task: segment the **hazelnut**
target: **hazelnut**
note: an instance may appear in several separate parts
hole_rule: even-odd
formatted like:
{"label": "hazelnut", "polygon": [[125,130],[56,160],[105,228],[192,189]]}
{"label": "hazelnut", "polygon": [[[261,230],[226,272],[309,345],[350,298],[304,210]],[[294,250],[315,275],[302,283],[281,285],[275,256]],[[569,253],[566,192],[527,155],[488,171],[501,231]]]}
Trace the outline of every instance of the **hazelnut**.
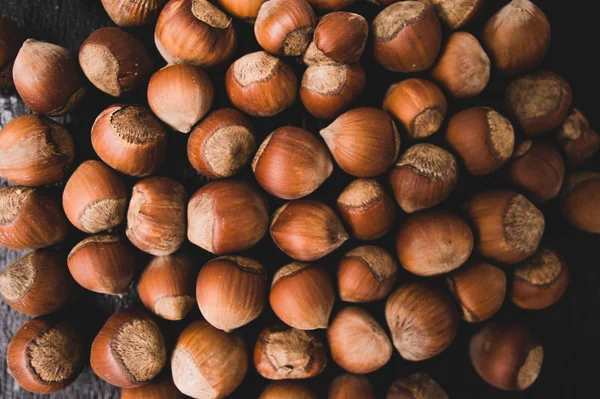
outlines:
{"label": "hazelnut", "polygon": [[65,266],[65,258],[59,252],[50,250],[37,250],[21,257],[4,269],[0,274],[0,295],[11,308],[19,312],[35,317],[55,312],[72,302],[79,292],[76,284]]}
{"label": "hazelnut", "polygon": [[22,44],[23,36],[21,31],[14,22],[7,16],[3,14],[0,14],[0,89],[6,89],[13,86],[13,78],[12,76],[13,64],[16,57]]}
{"label": "hazelnut", "polygon": [[242,19],[250,23],[254,23],[255,20],[262,5],[266,0],[218,0],[218,4],[228,13],[234,17]]}
{"label": "hazelnut", "polygon": [[569,279],[569,273],[566,262],[556,251],[548,248],[542,248],[534,254],[532,258],[522,264],[517,266],[514,271],[510,296],[511,301],[521,308],[534,310],[543,309],[552,305],[558,301],[564,293],[568,285]]}
{"label": "hazelnut", "polygon": [[126,388],[122,390],[120,399],[163,399],[167,398],[172,399],[185,399],[185,397],[177,388],[170,377],[166,378],[162,378],[151,382],[142,386],[134,388]]}
{"label": "hazelnut", "polygon": [[363,374],[375,371],[387,364],[391,357],[393,348],[384,330],[374,318],[366,311],[357,307],[345,307],[335,316],[327,330],[327,338],[333,360],[341,367],[350,373]]}
{"label": "hazelnut", "polygon": [[478,14],[486,0],[432,0],[430,1],[434,6],[440,20],[451,29],[454,30],[458,29],[471,22]]}
{"label": "hazelnut", "polygon": [[439,130],[447,113],[447,103],[443,93],[435,84],[423,79],[413,78],[391,85],[386,94],[383,103],[383,109],[391,113],[398,121],[402,123],[411,139],[422,139],[431,135]]}
{"label": "hazelnut", "polygon": [[458,303],[462,314],[462,319],[470,323],[476,323],[484,321],[492,317],[501,307],[504,301],[506,294],[506,277],[504,272],[499,268],[484,262],[472,261],[449,274],[446,278],[446,282],[452,294]]}
{"label": "hazelnut", "polygon": [[89,233],[96,233],[113,228],[125,221],[125,213],[127,205],[127,189],[120,175],[101,162],[93,160],[89,160],[82,163],[75,171],[66,183],[62,200],[65,213],[70,222],[80,230]]}
{"label": "hazelnut", "polygon": [[316,393],[306,384],[295,381],[284,380],[282,381],[277,381],[269,383],[260,395],[259,399],[279,399],[283,398],[290,399],[318,399]]}
{"label": "hazelnut", "polygon": [[338,288],[340,299],[346,302],[370,302],[382,299],[388,296],[395,284],[397,277],[398,267],[397,263],[390,253],[382,248],[375,246],[361,246],[346,253],[339,262],[337,272]]}
{"label": "hazelnut", "polygon": [[102,3],[111,20],[117,25],[123,27],[151,25],[156,21],[161,7],[166,3],[166,0],[102,0]]}
{"label": "hazelnut", "polygon": [[83,43],[79,52],[79,62],[85,75],[96,88],[114,97],[118,97],[133,91],[146,84],[153,70],[153,62],[143,43],[134,36],[121,29],[112,27],[106,27],[94,31]]}
{"label": "hazelnut", "polygon": [[559,129],[558,136],[558,143],[563,149],[568,159],[573,165],[578,166],[584,163],[596,153],[600,147],[600,136],[591,127],[586,117],[577,109],[573,109],[569,115],[565,120]]}
{"label": "hazelnut", "polygon": [[214,259],[205,264],[201,269],[196,284],[196,298],[201,312],[206,321],[215,327],[228,332],[245,325],[259,317],[266,303],[267,281],[266,271],[260,263],[253,259],[240,256],[226,256]]}
{"label": "hazelnut", "polygon": [[167,137],[165,129],[151,112],[144,107],[133,105],[112,105],[103,111],[97,118],[92,127],[91,138],[94,150],[105,163],[122,173],[138,177],[145,177],[155,172],[160,166],[165,158],[167,147]]}
{"label": "hazelnut", "polygon": [[545,220],[543,214],[530,202],[523,196],[515,192],[506,190],[493,190],[477,194],[466,203],[465,210],[471,221],[477,237],[476,248],[481,255],[499,262],[509,264],[517,264],[535,253],[537,249],[545,228]]}
{"label": "hazelnut", "polygon": [[142,385],[152,380],[160,373],[166,362],[167,356],[164,338],[157,324],[146,312],[136,308],[121,310],[111,316],[104,325],[92,343],[90,361],[92,369],[98,377],[112,385],[124,388],[130,388]]}
{"label": "hazelnut", "polygon": [[185,241],[186,233],[186,222],[187,194],[183,186],[175,180],[164,177],[150,177],[142,180],[134,186],[127,214],[127,225],[126,234],[132,244],[143,251],[156,256],[169,255],[177,251]]}
{"label": "hazelnut", "polygon": [[395,123],[387,112],[372,108],[365,107],[351,110],[343,114],[327,127],[320,132],[340,168],[347,173],[357,177],[373,177],[383,173],[391,166],[396,159],[400,148],[400,138]]}
{"label": "hazelnut", "polygon": [[298,87],[297,77],[291,67],[277,58],[263,51],[245,55],[233,63],[227,71],[225,83],[227,95],[234,106],[250,115],[266,117],[275,115],[291,107],[296,98]]}
{"label": "hazelnut", "polygon": [[516,150],[507,172],[509,181],[526,192],[531,199],[536,203],[541,203],[550,200],[558,195],[562,186],[565,172],[565,166],[561,155],[554,147],[541,141],[526,140],[519,145]]}
{"label": "hazelnut", "polygon": [[285,323],[292,327],[304,330],[313,330],[327,327],[329,318],[334,304],[335,296],[333,286],[325,269],[317,265],[298,262],[294,262],[283,267],[275,273],[270,291],[269,302],[275,314]]}
{"label": "hazelnut", "polygon": [[472,35],[466,32],[455,32],[449,37],[447,42],[436,65],[432,71],[432,77],[453,96],[460,99],[474,97],[480,94],[486,87],[490,78],[490,59],[481,46],[478,40]]}
{"label": "hazelnut", "polygon": [[403,153],[389,173],[389,181],[397,202],[405,212],[411,213],[437,205],[446,199],[456,187],[458,180],[458,165],[454,156],[446,150],[428,143],[413,145]]}
{"label": "hazelnut", "polygon": [[295,200],[287,203],[277,209],[273,215],[270,230],[271,237],[279,249],[292,258],[301,261],[313,261],[321,258],[333,252],[345,242],[349,237],[335,212],[328,206],[323,203],[312,200]]}
{"label": "hazelnut", "polygon": [[473,234],[467,223],[455,214],[444,211],[432,210],[411,215],[408,219],[400,228],[396,237],[396,251],[402,267],[414,274],[422,276],[434,276],[449,272],[463,265],[471,254],[473,247]]}
{"label": "hazelnut", "polygon": [[353,236],[361,240],[373,240],[384,236],[390,229],[394,221],[396,214],[396,209],[394,204],[389,195],[378,181],[373,179],[356,179],[346,187],[337,200],[337,207],[343,219],[349,227]]}
{"label": "hazelnut", "polygon": [[328,12],[328,13],[349,7],[354,4],[357,0],[306,0],[309,4],[318,10],[322,12]]}
{"label": "hazelnut", "polygon": [[126,293],[135,272],[135,266],[136,256],[126,239],[112,235],[95,235],[87,238],[78,243],[70,252],[67,261],[68,268],[77,283],[88,290],[99,293],[121,296]]}
{"label": "hazelnut", "polygon": [[316,18],[313,10],[309,4],[304,0],[271,0],[266,2],[261,6],[254,24],[254,31],[257,41],[263,49],[272,54],[280,56],[299,56],[303,54],[311,41],[316,22]]}
{"label": "hazelnut", "polygon": [[600,233],[600,207],[598,206],[600,199],[600,173],[588,172],[583,172],[570,175],[566,180],[564,189],[561,197],[562,213],[569,223],[581,230],[592,233]]}
{"label": "hazelnut", "polygon": [[470,359],[477,373],[488,383],[494,387],[508,391],[521,391],[526,389],[534,383],[540,372],[543,360],[543,347],[528,328],[514,324],[498,323],[489,323],[471,338],[469,350]]}
{"label": "hazelnut", "polygon": [[232,56],[237,44],[236,34],[231,18],[207,0],[173,0],[168,2],[159,15],[155,30],[155,41],[157,49],[168,63],[179,64],[190,64],[206,68],[216,66],[224,63]]}
{"label": "hazelnut", "polygon": [[572,100],[572,92],[568,83],[561,77],[553,72],[545,71],[541,71],[521,77],[512,81],[508,86],[505,93],[507,107],[512,115],[518,122],[526,134],[530,136],[537,136],[548,132],[560,126],[568,114]]}
{"label": "hazelnut", "polygon": [[62,47],[49,43],[28,39],[23,44],[14,62],[13,73],[14,84],[19,95],[27,107],[34,112],[54,116],[63,115],[79,104],[85,95],[87,87],[85,79],[70,51]]}
{"label": "hazelnut", "polygon": [[402,378],[395,380],[389,389],[387,394],[386,399],[417,399],[421,398],[434,399],[448,399],[448,396],[441,386],[426,373],[414,373]]}
{"label": "hazelnut", "polygon": [[325,145],[313,135],[307,131],[296,127],[287,126],[277,129],[262,142],[252,162],[252,168],[256,179],[263,189],[277,197],[285,199],[297,199],[308,195],[317,189],[333,172],[333,164],[329,153]]}
{"label": "hazelnut", "polygon": [[251,122],[240,112],[234,109],[220,109],[210,114],[191,131],[187,146],[188,159],[196,171],[209,178],[216,179],[231,177],[239,173],[252,158],[257,148],[256,139]]}
{"label": "hazelnut", "polygon": [[376,399],[375,391],[372,385],[366,377],[350,374],[343,374],[333,379],[329,387],[328,395],[328,399]]}
{"label": "hazelnut", "polygon": [[427,2],[415,1],[403,1],[390,5],[378,14],[372,24],[374,40],[373,49],[374,56],[377,62],[386,69],[396,72],[416,72],[425,70],[432,66],[439,52],[442,40],[441,27],[433,5]]}
{"label": "hazelnut", "polygon": [[71,322],[63,321],[50,317],[42,317],[29,320],[22,325],[13,336],[6,349],[6,360],[8,371],[22,388],[32,393],[45,394],[56,392],[62,390],[71,384],[77,377],[83,367],[85,352],[83,341],[77,330]]}
{"label": "hazelnut", "polygon": [[140,276],[137,288],[140,299],[147,309],[156,315],[168,320],[182,320],[195,307],[195,280],[197,271],[192,262],[188,257],[182,254],[154,257]]}
{"label": "hazelnut", "polygon": [[187,237],[192,243],[216,255],[242,251],[250,248],[260,241],[268,229],[269,218],[267,200],[252,186],[245,181],[231,180],[224,180],[209,183],[197,191],[191,198],[188,204],[188,224]]}
{"label": "hazelnut", "polygon": [[149,106],[156,116],[173,129],[182,133],[189,133],[193,126],[205,116],[213,104],[214,92],[213,86],[207,74],[199,68],[192,65],[176,64],[166,66],[153,74],[149,82],[147,94]]}
{"label": "hazelnut", "polygon": [[0,245],[14,250],[35,249],[51,246],[60,243],[66,239],[68,231],[68,223],[58,201],[41,190],[20,186],[11,186],[0,189]]}
{"label": "hazelnut", "polygon": [[386,321],[391,332],[394,345],[403,358],[410,361],[419,361],[428,359],[442,352],[451,344],[455,337],[459,326],[459,316],[450,298],[443,292],[421,282],[413,282],[405,284],[396,290],[387,300],[385,310]]}
{"label": "hazelnut", "polygon": [[313,377],[320,374],[324,370],[327,363],[327,357],[323,342],[317,333],[310,331],[305,331],[285,326],[277,325],[263,329],[258,337],[254,350],[254,364],[259,374],[266,378],[271,380],[294,379],[304,379]]}
{"label": "hazelnut", "polygon": [[25,115],[17,118],[9,122],[0,132],[0,175],[4,178],[17,184],[32,186],[39,186],[52,184],[63,180],[70,169],[74,158],[74,144],[70,134],[63,126],[47,118],[37,115]]}
{"label": "hazelnut", "polygon": [[469,174],[478,176],[490,174],[500,168],[513,154],[515,139],[515,133],[512,125],[509,120],[491,108],[485,107],[476,107],[464,110],[454,115],[449,121],[445,138],[447,142],[462,161]]}
{"label": "hazelnut", "polygon": [[358,98],[364,90],[366,83],[366,74],[358,62],[353,64],[337,64],[333,65],[321,64],[309,66],[303,76],[300,91],[300,97],[303,104],[309,113],[317,118],[325,120],[330,120],[335,118],[350,107]]}
{"label": "hazelnut", "polygon": [[171,366],[174,383],[182,393],[196,399],[217,399],[226,397],[230,394],[240,385],[246,374],[247,368],[248,356],[244,342],[240,336],[228,334],[215,328],[205,321],[195,321],[182,331],[177,339],[171,360]]}
{"label": "hazelnut", "polygon": [[333,12],[324,16],[317,25],[314,32],[314,39],[303,58],[304,63],[308,65],[323,64],[351,64],[359,61],[363,53],[366,43],[369,29],[368,24],[364,17],[358,14],[346,12]]}
{"label": "hazelnut", "polygon": [[498,69],[506,75],[517,75],[535,69],[543,60],[550,46],[551,28],[545,14],[532,2],[528,0],[512,0],[490,19],[486,24],[482,33],[482,40]]}

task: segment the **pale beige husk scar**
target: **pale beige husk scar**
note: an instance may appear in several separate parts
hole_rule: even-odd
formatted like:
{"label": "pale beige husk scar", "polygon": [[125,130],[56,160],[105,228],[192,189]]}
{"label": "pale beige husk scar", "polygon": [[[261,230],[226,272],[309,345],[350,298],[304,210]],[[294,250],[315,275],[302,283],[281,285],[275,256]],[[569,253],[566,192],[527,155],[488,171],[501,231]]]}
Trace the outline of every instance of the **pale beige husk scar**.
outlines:
{"label": "pale beige husk scar", "polygon": [[455,158],[447,151],[439,147],[425,143],[410,147],[402,156],[396,166],[399,167],[408,167],[420,175],[441,181],[447,181],[456,177],[458,166]]}

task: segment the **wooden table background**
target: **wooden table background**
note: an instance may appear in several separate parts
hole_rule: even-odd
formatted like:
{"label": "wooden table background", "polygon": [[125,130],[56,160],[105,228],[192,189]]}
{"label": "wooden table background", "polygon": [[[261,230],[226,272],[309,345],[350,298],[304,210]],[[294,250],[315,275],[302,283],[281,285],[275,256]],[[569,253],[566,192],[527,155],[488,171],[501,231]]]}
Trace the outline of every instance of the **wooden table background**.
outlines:
{"label": "wooden table background", "polygon": [[[577,231],[566,224],[559,215],[558,201],[554,200],[542,207],[547,219],[547,228],[543,243],[561,251],[567,260],[572,274],[571,285],[564,297],[556,306],[537,312],[522,311],[507,302],[494,320],[517,320],[533,329],[544,345],[545,359],[539,380],[525,393],[500,392],[481,381],[470,365],[467,352],[469,337],[481,327],[462,323],[456,341],[442,354],[426,362],[413,363],[402,360],[397,353],[385,368],[368,376],[382,398],[393,379],[415,371],[427,371],[445,388],[451,398],[573,398],[596,397],[600,330],[600,277],[598,257],[599,237]],[[596,128],[600,130],[599,100],[600,80],[598,76],[595,49],[598,37],[596,15],[586,1],[538,0],[537,4],[547,13],[553,29],[553,45],[544,66],[564,76],[572,85],[575,96],[574,104],[584,112]],[[98,0],[0,0],[0,10],[15,19],[28,36],[62,45],[76,52],[83,41],[94,29],[112,25]],[[83,105],[70,116],[62,119],[74,137],[77,149],[76,163],[96,157],[91,148],[89,132],[94,119],[101,110],[116,101],[92,88]],[[87,337],[91,340],[109,315],[119,308],[139,301],[133,284],[129,293],[123,300],[89,293],[71,309],[81,319]],[[42,398],[23,391],[7,373],[5,360],[6,346],[10,338],[27,317],[10,309],[0,300],[0,399]],[[185,158],[186,136],[171,132],[169,157],[158,174],[174,177],[183,183],[191,194],[205,182],[195,174]],[[98,379],[87,364],[85,370],[70,388],[51,396],[55,398],[119,398],[119,390]],[[378,107],[389,84],[405,77],[384,71],[366,55],[363,63],[369,78],[367,89],[358,104]],[[305,127],[315,134],[324,124],[306,115],[298,102],[293,108],[270,120],[254,119],[259,141],[275,128],[287,124]],[[443,206],[458,211],[470,191],[479,191],[494,186],[508,186],[501,175],[483,178],[471,178],[462,173],[460,187]],[[491,105],[503,113],[502,93],[507,81],[496,77],[478,101],[450,102],[451,113],[476,104]],[[247,253],[262,261],[271,273],[290,260],[278,251],[268,237]],[[14,91],[0,92],[0,125],[28,112]],[[313,196],[331,204],[351,178],[336,168],[333,176]],[[248,376],[232,398],[257,398],[266,382],[250,367]],[[251,351],[261,325],[277,321],[269,308],[259,320],[239,330]],[[325,398],[328,382],[342,371],[331,360],[325,372],[309,383]],[[236,25],[241,41],[237,57],[246,52],[258,50],[250,27],[238,21]],[[229,105],[223,90],[224,69],[209,71],[216,88],[215,109]],[[161,322],[170,346],[180,330],[200,315],[196,309],[185,321],[174,323]],[[164,64],[154,48],[151,28],[130,30],[143,40],[153,52],[157,68]],[[468,29],[477,35],[486,19],[507,1],[488,1],[483,18]],[[184,249],[199,266],[211,257],[187,243]],[[350,10],[359,12],[371,20],[379,9],[371,4],[357,4]],[[0,247],[0,271],[20,255]],[[335,254],[320,261],[332,274],[340,254]],[[366,306],[382,323],[383,306],[381,302]],[[145,92],[123,98],[120,102],[145,103]],[[83,236],[75,230],[63,247],[66,252]],[[582,169],[600,171],[599,156]],[[393,251],[393,240],[389,237],[375,242]],[[354,239],[342,246],[344,252],[358,245]],[[271,198],[271,211],[283,202]],[[416,278],[402,272],[400,282]],[[140,253],[140,268],[150,259]],[[252,181],[252,173],[247,170],[241,176]],[[440,143],[441,134],[437,134],[430,141]],[[406,217],[401,215],[396,222],[395,229]],[[303,67],[294,64],[300,78]],[[61,185],[50,189],[60,195]],[[131,187],[136,180],[127,178]]]}

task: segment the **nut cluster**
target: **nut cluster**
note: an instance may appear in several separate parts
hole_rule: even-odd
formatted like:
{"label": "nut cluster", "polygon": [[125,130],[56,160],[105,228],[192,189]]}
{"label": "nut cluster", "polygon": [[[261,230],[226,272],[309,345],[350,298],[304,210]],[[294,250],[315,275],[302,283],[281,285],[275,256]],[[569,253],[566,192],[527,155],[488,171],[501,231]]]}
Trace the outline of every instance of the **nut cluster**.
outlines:
{"label": "nut cluster", "polygon": [[[329,399],[372,399],[386,391],[386,398],[448,399],[442,379],[424,372],[396,376],[384,388],[372,386],[368,374],[378,371],[386,376],[400,358],[416,363],[438,356],[454,343],[462,323],[486,323],[471,337],[468,354],[474,370],[490,385],[508,391],[525,390],[538,378],[543,362],[543,345],[528,326],[494,321],[506,302],[526,310],[547,309],[569,293],[570,268],[576,270],[567,253],[548,246],[547,235],[556,230],[550,212],[560,209],[567,222],[584,233],[600,234],[600,173],[587,167],[600,148],[600,137],[574,102],[573,90],[562,76],[539,68],[550,46],[551,28],[543,11],[529,0],[513,0],[502,6],[479,0],[370,0],[371,5],[349,0],[101,0],[107,14],[117,26],[87,32],[76,56],[63,46],[24,37],[10,18],[0,14],[0,90],[13,88],[33,113],[10,120],[0,131],[0,176],[14,184],[0,188],[0,245],[15,250],[30,250],[0,272],[0,296],[12,310],[34,317],[16,331],[6,351],[8,369],[20,386],[33,393],[52,393],[71,385],[86,361],[84,330],[96,328],[89,358],[94,374],[122,390],[122,398],[167,398],[222,399],[232,394],[263,399],[314,399],[323,395],[313,384],[295,380],[327,377],[328,363],[344,370],[327,384]],[[91,294],[113,295],[119,311],[80,330],[74,303],[86,305]],[[123,102],[102,103],[87,137],[78,118],[49,119],[93,106],[83,98],[89,90]],[[123,27],[152,27],[156,49]],[[241,387],[247,376],[271,380],[260,394]],[[496,12],[479,32],[473,22],[486,4]],[[504,93],[504,103],[490,108],[482,94],[492,90]],[[373,69],[397,74],[382,85]],[[152,58],[159,53],[167,65]],[[460,338],[450,351],[460,350]]]}

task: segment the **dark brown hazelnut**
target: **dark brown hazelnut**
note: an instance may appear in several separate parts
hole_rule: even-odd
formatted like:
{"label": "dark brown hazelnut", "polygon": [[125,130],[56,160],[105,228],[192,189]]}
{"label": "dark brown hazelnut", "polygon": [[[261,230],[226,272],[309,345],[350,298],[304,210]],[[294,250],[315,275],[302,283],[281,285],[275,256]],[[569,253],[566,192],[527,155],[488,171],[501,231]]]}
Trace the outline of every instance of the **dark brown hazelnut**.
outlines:
{"label": "dark brown hazelnut", "polygon": [[561,155],[554,147],[541,141],[527,140],[519,145],[507,170],[509,181],[525,191],[527,195],[534,203],[541,203],[550,200],[558,195],[563,183],[565,172],[565,166]]}
{"label": "dark brown hazelnut", "polygon": [[389,389],[386,398],[387,399],[448,399],[448,396],[441,386],[426,373],[414,373],[406,377],[395,380]]}
{"label": "dark brown hazelnut", "polygon": [[350,374],[343,374],[333,379],[329,387],[327,399],[376,399],[376,395],[373,386],[365,376],[362,376]]}
{"label": "dark brown hazelnut", "polygon": [[450,118],[446,133],[445,139],[464,164],[469,174],[478,176],[490,174],[500,168],[513,154],[515,139],[515,133],[512,125],[508,119],[492,109],[487,107],[476,107],[461,111]]}
{"label": "dark brown hazelnut", "polygon": [[553,72],[545,71],[539,71],[513,80],[506,89],[505,96],[507,107],[510,113],[518,122],[526,134],[530,136],[537,136],[548,132],[560,126],[568,114],[572,100],[572,92],[568,83],[561,77]]}
{"label": "dark brown hazelnut", "polygon": [[492,190],[477,194],[469,200],[465,206],[465,210],[471,221],[477,237],[476,248],[481,255],[499,262],[509,264],[519,263],[535,253],[537,249],[545,228],[545,222],[544,215],[530,202],[523,196],[515,192],[506,190]]}
{"label": "dark brown hazelnut", "polygon": [[540,372],[544,357],[543,348],[534,335],[528,328],[514,324],[496,323],[490,323],[471,338],[469,352],[471,361],[478,374],[488,383],[497,388],[508,391],[521,391],[526,389],[534,383]]}
{"label": "dark brown hazelnut", "polygon": [[126,234],[131,243],[141,250],[156,256],[169,255],[177,251],[185,241],[186,235],[186,222],[187,194],[184,187],[178,182],[172,179],[164,177],[150,177],[142,180],[134,186],[127,214],[127,225]]}
{"label": "dark brown hazelnut", "polygon": [[89,160],[82,163],[71,176],[65,186],[62,200],[64,210],[68,219],[76,228],[87,233],[96,233],[110,229],[122,223],[125,219],[127,204],[127,189],[123,180],[120,175],[100,161]]}
{"label": "dark brown hazelnut", "polygon": [[407,270],[414,274],[422,276],[433,276],[443,274],[458,268],[470,257],[474,243],[473,234],[467,223],[455,214],[444,211],[432,210],[411,215],[408,219],[400,228],[396,237],[396,250],[401,265]]}
{"label": "dark brown hazelnut", "polygon": [[405,212],[411,213],[437,205],[446,199],[454,189],[458,181],[458,165],[454,156],[444,149],[427,143],[413,145],[399,158],[395,165],[389,173],[389,181],[397,202]]}
{"label": "dark brown hazelnut", "polygon": [[36,249],[58,244],[66,239],[68,231],[68,222],[57,200],[40,189],[35,189],[22,186],[8,186],[0,189],[0,245],[15,250]]}
{"label": "dark brown hazelnut", "polygon": [[578,166],[584,163],[596,153],[600,147],[600,136],[591,127],[586,117],[577,109],[573,109],[570,114],[565,120],[559,129],[558,136],[558,140],[559,144],[563,149],[568,159],[573,165]]}
{"label": "dark brown hazelnut", "polygon": [[255,188],[245,181],[231,180],[224,180],[209,183],[197,191],[191,198],[188,204],[188,226],[187,237],[192,243],[216,255],[242,251],[250,248],[262,239],[268,228],[269,220],[267,201]]}
{"label": "dark brown hazelnut", "polygon": [[234,109],[220,109],[210,114],[192,130],[187,146],[188,159],[196,171],[209,178],[216,179],[231,177],[239,173],[251,160],[257,148],[256,139],[251,122],[240,112]]}
{"label": "dark brown hazelnut", "polygon": [[53,184],[63,180],[70,169],[74,158],[74,144],[70,134],[64,127],[50,119],[37,115],[25,115],[10,121],[0,132],[0,176],[14,183],[30,186],[37,186]]}
{"label": "dark brown hazelnut", "polygon": [[373,47],[374,56],[378,63],[387,69],[396,72],[414,72],[426,70],[433,64],[440,50],[442,38],[440,23],[433,6],[429,2],[413,1],[402,1],[390,5],[377,15],[372,24],[372,28],[374,40]]}
{"label": "dark brown hazelnut", "polygon": [[391,332],[394,345],[404,359],[411,361],[419,361],[431,358],[445,350],[452,342],[456,336],[459,324],[459,315],[451,299],[443,292],[424,283],[418,282],[412,282],[404,285],[397,289],[387,300],[385,310],[386,321]]}
{"label": "dark brown hazelnut", "polygon": [[452,294],[458,303],[462,314],[462,319],[470,323],[476,323],[484,321],[492,317],[501,307],[505,299],[507,287],[506,276],[503,270],[484,262],[471,261],[449,274],[446,278],[446,282]]}
{"label": "dark brown hazelnut", "polygon": [[118,97],[133,91],[146,84],[153,70],[153,62],[143,43],[134,36],[121,29],[112,27],[106,27],[94,31],[83,43],[79,52],[79,62],[85,75],[96,88],[114,97]]}
{"label": "dark brown hazelnut", "polygon": [[378,181],[373,179],[356,179],[346,187],[337,200],[337,207],[343,219],[350,229],[353,236],[361,240],[373,240],[384,236],[390,229],[394,221],[396,214],[396,208],[391,198]]}
{"label": "dark brown hazelnut", "polygon": [[537,252],[527,261],[515,268],[513,276],[510,298],[513,303],[522,308],[536,310],[548,307],[559,301],[568,286],[569,278],[569,273],[566,262],[556,251],[548,248],[542,248]]}
{"label": "dark brown hazelnut", "polygon": [[391,85],[386,94],[383,103],[383,109],[391,113],[396,119],[402,123],[411,139],[422,139],[431,135],[439,130],[444,120],[447,113],[447,103],[444,95],[440,89],[434,84],[424,79],[412,78],[400,82],[396,84]]}
{"label": "dark brown hazelnut", "polygon": [[258,337],[254,350],[254,364],[259,374],[271,380],[292,379],[305,379],[318,375],[324,370],[327,363],[327,356],[323,342],[316,332],[301,330],[285,326],[274,326],[263,329]]}
{"label": "dark brown hazelnut", "polygon": [[590,172],[583,172],[570,175],[566,180],[564,189],[561,198],[562,212],[564,216],[572,225],[581,230],[592,233],[600,233],[600,173]]}
{"label": "dark brown hazelnut", "polygon": [[308,384],[303,383],[296,381],[284,380],[282,381],[277,381],[269,383],[263,391],[258,399],[279,399],[283,398],[290,399],[318,399],[318,397]]}
{"label": "dark brown hazelnut", "polygon": [[24,38],[22,32],[10,18],[4,14],[0,14],[0,89],[6,89],[13,86],[13,64],[21,46]]}

